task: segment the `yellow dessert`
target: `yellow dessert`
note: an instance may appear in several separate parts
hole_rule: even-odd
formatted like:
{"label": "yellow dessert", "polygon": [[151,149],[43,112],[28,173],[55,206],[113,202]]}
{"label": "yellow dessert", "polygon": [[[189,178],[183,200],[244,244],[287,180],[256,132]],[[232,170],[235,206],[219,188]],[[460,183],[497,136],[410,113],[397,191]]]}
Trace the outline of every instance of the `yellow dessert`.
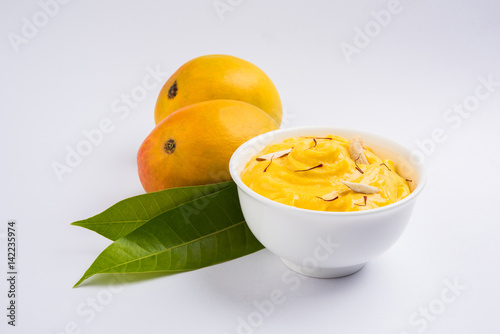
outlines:
{"label": "yellow dessert", "polygon": [[411,193],[408,183],[412,180],[407,180],[397,174],[395,164],[390,160],[383,160],[362,145],[361,137],[354,137],[351,141],[338,136],[330,136],[321,137],[298,137],[287,139],[283,143],[270,145],[253,158],[247,165],[241,175],[242,181],[250,188],[259,194],[277,202],[296,207],[313,210],[342,212],[367,210],[388,205],[404,198]]}

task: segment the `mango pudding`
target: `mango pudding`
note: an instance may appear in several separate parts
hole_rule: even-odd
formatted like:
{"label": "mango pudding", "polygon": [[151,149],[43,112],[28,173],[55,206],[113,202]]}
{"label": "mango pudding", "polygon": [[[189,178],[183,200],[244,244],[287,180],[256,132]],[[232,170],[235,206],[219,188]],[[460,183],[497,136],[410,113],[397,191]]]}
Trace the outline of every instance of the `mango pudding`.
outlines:
{"label": "mango pudding", "polygon": [[241,174],[242,181],[251,189],[263,196],[280,203],[300,208],[313,210],[342,212],[361,211],[385,206],[403,199],[411,193],[408,182],[413,182],[398,175],[394,162],[390,160],[383,160],[372,152],[369,148],[363,146],[362,139],[357,135],[350,140],[334,135],[321,137],[298,137],[290,138],[279,144],[274,144],[267,147],[249,161]]}

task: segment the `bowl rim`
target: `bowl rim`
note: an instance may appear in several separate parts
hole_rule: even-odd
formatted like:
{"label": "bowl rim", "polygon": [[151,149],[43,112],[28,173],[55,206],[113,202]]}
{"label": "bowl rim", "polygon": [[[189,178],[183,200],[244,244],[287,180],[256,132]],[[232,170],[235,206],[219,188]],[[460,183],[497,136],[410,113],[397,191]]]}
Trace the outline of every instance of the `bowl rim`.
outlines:
{"label": "bowl rim", "polygon": [[[272,135],[273,133],[284,134],[290,132],[305,131],[303,132],[316,131],[332,131],[333,136],[335,131],[351,131],[361,135],[365,134],[383,140],[387,141],[401,150],[407,152],[409,157],[411,154],[411,150],[405,146],[400,144],[392,139],[369,131],[347,127],[319,126],[305,126],[301,127],[295,127],[275,130],[261,134],[247,141],[238,147],[232,155],[229,164],[229,173],[239,189],[260,202],[281,209],[304,214],[313,214],[329,216],[335,216],[352,217],[380,213],[397,209],[416,199],[423,189],[426,183],[427,175],[425,165],[420,161],[410,163],[415,169],[419,177],[419,182],[413,191],[403,199],[385,206],[367,210],[343,212],[314,210],[301,208],[296,207],[277,202],[257,193],[246,185],[241,179],[240,175],[236,171],[237,158],[240,152],[246,148],[254,146],[262,137]],[[248,163],[248,160],[243,163]]]}

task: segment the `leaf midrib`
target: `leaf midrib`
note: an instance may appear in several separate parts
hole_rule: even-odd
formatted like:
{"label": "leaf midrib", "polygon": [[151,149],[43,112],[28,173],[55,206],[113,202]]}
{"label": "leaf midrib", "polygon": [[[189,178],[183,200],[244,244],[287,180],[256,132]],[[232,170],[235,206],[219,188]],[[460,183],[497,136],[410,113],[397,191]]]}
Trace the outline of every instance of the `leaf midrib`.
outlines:
{"label": "leaf midrib", "polygon": [[[84,224],[94,224],[98,225],[103,224],[111,224],[132,223],[136,223],[147,222],[165,213],[178,208],[181,206],[192,203],[196,201],[213,195],[221,192],[226,189],[230,187],[231,186],[229,186],[204,196],[198,197],[187,202],[181,203],[166,210],[161,212],[157,215],[148,219],[128,220],[113,221],[93,222],[79,221],[71,223],[71,225],[75,225]],[[144,206],[141,201],[141,204],[145,210],[146,211],[147,211],[144,207]],[[159,206],[157,202],[156,204]],[[87,219],[91,219],[93,218],[89,218]]]}
{"label": "leaf midrib", "polygon": [[126,265],[133,262],[141,260],[151,256],[155,256],[168,251],[184,246],[190,243],[193,243],[197,241],[211,236],[221,232],[225,231],[242,224],[246,222],[243,220],[239,222],[227,227],[213,232],[192,240],[177,245],[157,252],[146,255],[142,257],[136,258],[130,261],[124,262],[121,263],[111,267],[107,267],[106,271],[124,265]]}

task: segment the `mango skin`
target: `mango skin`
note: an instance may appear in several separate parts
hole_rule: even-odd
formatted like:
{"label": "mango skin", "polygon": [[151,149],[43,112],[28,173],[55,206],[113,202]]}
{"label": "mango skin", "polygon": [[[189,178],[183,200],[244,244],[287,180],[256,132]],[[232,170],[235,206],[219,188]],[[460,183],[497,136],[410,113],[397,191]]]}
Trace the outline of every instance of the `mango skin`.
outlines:
{"label": "mango skin", "polygon": [[212,100],[195,104],[182,108],[171,114],[157,125],[144,141],[138,152],[137,159],[139,178],[146,192],[151,192],[176,187],[201,185],[227,181],[231,179],[229,171],[229,160],[236,149],[246,141],[260,134],[280,128],[269,115],[255,106],[244,102],[232,100]]}
{"label": "mango skin", "polygon": [[182,66],[167,80],[159,94],[155,108],[155,123],[157,124],[173,112],[183,107],[196,103],[209,100],[224,99],[243,101],[256,106],[267,113],[280,125],[282,118],[282,104],[277,89],[271,80],[261,69],[249,62],[233,56],[225,55],[206,55],[191,60]]}

